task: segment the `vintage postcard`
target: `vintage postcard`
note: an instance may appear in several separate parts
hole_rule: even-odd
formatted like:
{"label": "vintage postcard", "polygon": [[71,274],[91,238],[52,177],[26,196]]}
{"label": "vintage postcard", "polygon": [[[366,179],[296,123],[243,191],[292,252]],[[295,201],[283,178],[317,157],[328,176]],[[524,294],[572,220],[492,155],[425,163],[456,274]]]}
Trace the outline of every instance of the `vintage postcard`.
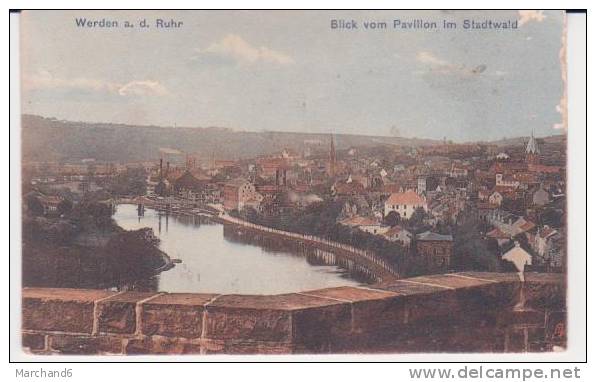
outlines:
{"label": "vintage postcard", "polygon": [[566,15],[564,11],[345,11],[341,10],[263,11],[62,11],[21,11],[20,16],[22,259],[21,327],[22,351],[35,355],[121,355],[511,353],[551,353],[567,349],[567,122]]}

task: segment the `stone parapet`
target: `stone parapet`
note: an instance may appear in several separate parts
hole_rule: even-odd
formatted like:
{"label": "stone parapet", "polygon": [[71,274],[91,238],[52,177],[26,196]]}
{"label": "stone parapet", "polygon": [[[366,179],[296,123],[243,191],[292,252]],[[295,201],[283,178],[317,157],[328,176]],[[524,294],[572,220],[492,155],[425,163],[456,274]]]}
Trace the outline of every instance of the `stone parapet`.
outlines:
{"label": "stone parapet", "polygon": [[564,347],[564,337],[553,338],[546,330],[556,324],[547,322],[553,313],[565,310],[565,278],[559,274],[527,274],[523,293],[524,307],[519,309],[520,283],[516,274],[470,272],[417,277],[364,287],[340,287],[277,295],[232,295],[177,293],[115,292],[96,290],[44,288],[24,288],[22,310],[22,345],[28,352],[42,354],[277,354],[304,353],[476,351],[549,351],[554,343]]}

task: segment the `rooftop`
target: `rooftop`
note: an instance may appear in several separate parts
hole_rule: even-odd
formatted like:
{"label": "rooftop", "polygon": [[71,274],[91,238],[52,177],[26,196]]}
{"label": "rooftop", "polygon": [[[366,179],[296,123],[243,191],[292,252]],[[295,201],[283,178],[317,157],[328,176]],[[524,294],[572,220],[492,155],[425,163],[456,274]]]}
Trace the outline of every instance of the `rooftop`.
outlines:
{"label": "rooftop", "polygon": [[452,235],[445,235],[429,231],[427,231],[417,235],[417,240],[420,241],[453,241],[453,239]]}
{"label": "rooftop", "polygon": [[412,190],[409,190],[405,192],[396,193],[392,193],[387,200],[386,203],[390,204],[394,204],[417,205],[422,204],[426,202],[425,198],[422,197]]}

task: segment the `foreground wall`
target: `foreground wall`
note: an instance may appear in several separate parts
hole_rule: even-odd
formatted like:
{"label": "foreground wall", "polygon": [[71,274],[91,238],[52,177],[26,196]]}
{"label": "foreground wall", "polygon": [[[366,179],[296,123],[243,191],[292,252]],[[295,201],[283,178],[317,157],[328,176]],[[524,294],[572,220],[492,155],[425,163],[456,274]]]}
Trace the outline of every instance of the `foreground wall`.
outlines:
{"label": "foreground wall", "polygon": [[266,296],[170,293],[114,292],[95,290],[40,288],[23,288],[22,313],[22,346],[29,352],[43,354],[206,354],[217,353],[240,354],[373,352],[393,353],[398,352],[475,351],[551,351],[555,345],[565,347],[565,281],[562,274],[528,274],[523,292],[524,305],[520,305],[520,282],[515,274],[466,272],[419,277],[366,287],[342,287],[288,294]]}

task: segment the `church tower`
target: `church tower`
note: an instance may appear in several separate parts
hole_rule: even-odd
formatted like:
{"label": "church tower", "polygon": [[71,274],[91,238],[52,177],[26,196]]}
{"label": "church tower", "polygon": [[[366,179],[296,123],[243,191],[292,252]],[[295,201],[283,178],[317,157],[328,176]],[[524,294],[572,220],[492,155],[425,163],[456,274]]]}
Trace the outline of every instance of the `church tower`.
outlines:
{"label": "church tower", "polygon": [[539,150],[537,142],[534,136],[534,132],[532,130],[532,133],[526,147],[526,162],[530,164],[538,164],[539,162]]}
{"label": "church tower", "polygon": [[331,177],[335,177],[336,173],[336,154],[333,135],[331,135],[330,145],[329,160],[329,166],[328,170],[330,178]]}

